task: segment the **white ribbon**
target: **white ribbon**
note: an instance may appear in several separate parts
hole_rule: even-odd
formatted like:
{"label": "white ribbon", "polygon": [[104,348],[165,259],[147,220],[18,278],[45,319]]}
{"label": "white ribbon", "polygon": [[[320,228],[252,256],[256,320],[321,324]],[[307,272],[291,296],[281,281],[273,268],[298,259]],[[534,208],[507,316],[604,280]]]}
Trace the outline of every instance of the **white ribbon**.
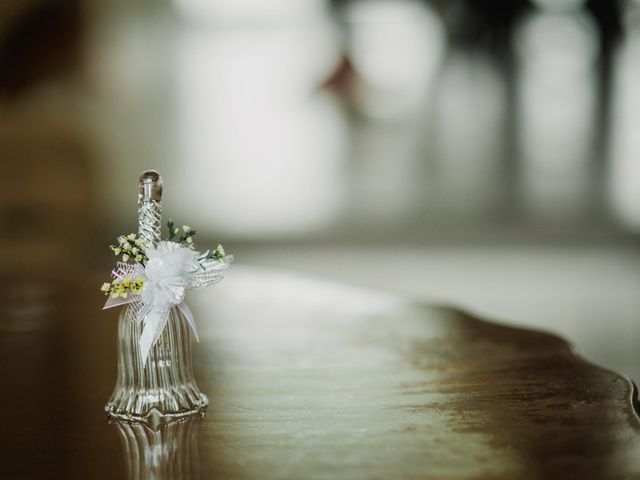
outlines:
{"label": "white ribbon", "polygon": [[138,276],[145,281],[140,294],[131,294],[126,298],[118,297],[114,298],[110,297],[105,304],[104,309],[130,304],[134,322],[144,322],[144,326],[139,342],[143,365],[145,365],[150,351],[161,335],[168,321],[171,308],[176,306],[185,317],[198,342],[199,338],[193,314],[183,300],[187,289],[203,287],[216,283],[222,279],[222,273],[233,259],[230,255],[221,260],[211,259],[203,259],[206,255],[174,242],[161,241],[157,247],[148,248],[146,252],[148,259],[145,266],[119,262],[112,275],[121,278],[130,277],[133,282]]}

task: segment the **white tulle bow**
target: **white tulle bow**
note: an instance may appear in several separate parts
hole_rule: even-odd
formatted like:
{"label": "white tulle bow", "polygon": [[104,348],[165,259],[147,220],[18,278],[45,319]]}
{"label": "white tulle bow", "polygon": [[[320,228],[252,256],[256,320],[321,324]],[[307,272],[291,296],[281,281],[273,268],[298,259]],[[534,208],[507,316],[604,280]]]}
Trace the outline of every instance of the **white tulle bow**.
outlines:
{"label": "white tulle bow", "polygon": [[135,322],[145,322],[139,343],[142,360],[145,365],[151,349],[160,337],[169,318],[170,309],[175,306],[183,313],[198,342],[199,340],[198,332],[192,313],[184,301],[186,289],[203,287],[216,283],[222,279],[222,273],[229,265],[233,259],[230,255],[219,260],[209,258],[193,249],[174,242],[161,241],[158,245],[147,249],[146,254],[148,259],[145,266],[139,263],[133,264],[119,262],[112,275],[122,279],[140,277],[145,283],[139,294],[131,294],[127,298],[117,297],[110,297],[105,304],[104,309],[129,304]]}

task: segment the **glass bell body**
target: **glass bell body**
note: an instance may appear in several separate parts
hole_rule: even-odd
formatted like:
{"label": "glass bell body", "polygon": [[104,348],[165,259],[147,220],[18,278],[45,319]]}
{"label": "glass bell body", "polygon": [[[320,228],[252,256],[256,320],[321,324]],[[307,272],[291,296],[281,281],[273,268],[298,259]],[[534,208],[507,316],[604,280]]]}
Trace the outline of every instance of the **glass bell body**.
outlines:
{"label": "glass bell body", "polygon": [[208,399],[199,389],[194,378],[191,347],[193,334],[182,312],[176,307],[171,308],[167,323],[161,336],[151,349],[145,366],[142,361],[139,344],[144,322],[135,322],[132,308],[128,306],[120,313],[118,324],[118,374],[115,389],[105,409],[110,417],[120,420],[155,423],[188,416],[199,413],[207,407]]}

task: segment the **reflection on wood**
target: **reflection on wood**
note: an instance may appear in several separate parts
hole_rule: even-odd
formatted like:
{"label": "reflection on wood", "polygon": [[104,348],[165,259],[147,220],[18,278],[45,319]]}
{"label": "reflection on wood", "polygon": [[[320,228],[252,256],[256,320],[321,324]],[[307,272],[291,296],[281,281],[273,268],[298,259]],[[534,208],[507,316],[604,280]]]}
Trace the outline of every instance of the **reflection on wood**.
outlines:
{"label": "reflection on wood", "polygon": [[198,434],[198,430],[202,417],[196,416],[187,419],[165,423],[154,428],[145,424],[114,421],[122,442],[129,480],[153,479],[158,480],[191,479],[201,478]]}

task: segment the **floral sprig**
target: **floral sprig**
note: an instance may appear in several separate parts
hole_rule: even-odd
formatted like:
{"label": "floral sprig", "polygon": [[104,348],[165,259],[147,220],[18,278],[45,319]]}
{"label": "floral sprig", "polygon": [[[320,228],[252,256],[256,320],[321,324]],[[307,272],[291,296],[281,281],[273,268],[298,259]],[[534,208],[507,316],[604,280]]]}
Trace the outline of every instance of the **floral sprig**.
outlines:
{"label": "floral sprig", "polygon": [[[193,237],[197,232],[188,225],[183,225],[181,229],[175,226],[174,222],[170,219],[167,223],[167,225],[169,232],[169,241],[174,241],[181,244],[192,245],[193,243]],[[176,236],[181,233],[179,237],[176,240]]]}
{"label": "floral sprig", "polygon": [[145,265],[148,259],[146,255],[144,241],[134,233],[126,235],[122,235],[117,238],[118,245],[110,245],[110,247],[116,256],[122,255],[122,261],[127,262],[131,259],[138,263]]}
{"label": "floral sprig", "polygon": [[139,294],[144,286],[144,279],[139,276],[130,275],[123,278],[116,278],[110,283],[104,282],[101,289],[107,296],[111,296],[111,298],[116,298],[121,297],[126,299],[131,294]]}
{"label": "floral sprig", "polygon": [[211,251],[208,250],[201,255],[198,259],[199,261],[212,259],[217,260],[222,260],[226,256],[226,252],[221,244],[218,245],[215,250]]}

